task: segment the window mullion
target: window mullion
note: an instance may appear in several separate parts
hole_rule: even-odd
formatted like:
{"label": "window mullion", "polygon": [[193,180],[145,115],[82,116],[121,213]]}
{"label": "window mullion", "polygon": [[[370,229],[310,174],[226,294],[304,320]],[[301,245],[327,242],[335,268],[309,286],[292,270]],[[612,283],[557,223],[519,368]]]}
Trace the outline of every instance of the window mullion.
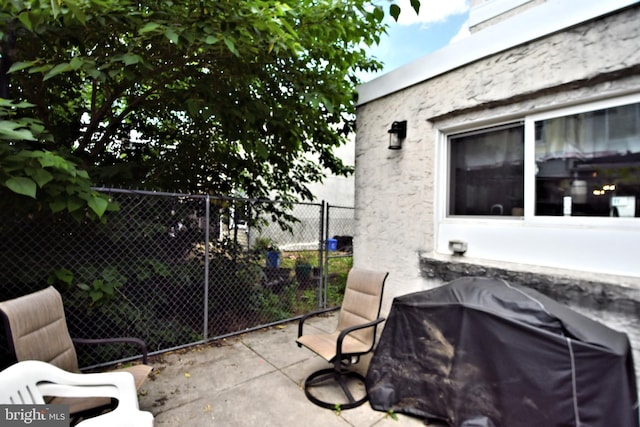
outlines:
{"label": "window mullion", "polygon": [[535,156],[535,124],[534,120],[526,119],[524,125],[524,211],[524,218],[529,219],[535,217],[536,178],[537,168]]}

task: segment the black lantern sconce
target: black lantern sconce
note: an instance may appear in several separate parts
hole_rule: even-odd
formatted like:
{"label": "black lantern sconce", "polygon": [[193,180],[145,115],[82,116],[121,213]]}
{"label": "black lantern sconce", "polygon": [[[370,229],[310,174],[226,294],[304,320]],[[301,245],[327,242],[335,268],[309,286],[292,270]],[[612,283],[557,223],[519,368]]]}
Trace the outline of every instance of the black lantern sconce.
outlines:
{"label": "black lantern sconce", "polygon": [[389,147],[387,148],[394,150],[401,149],[402,141],[406,138],[407,128],[407,121],[406,120],[402,121],[394,121],[388,131],[389,135]]}

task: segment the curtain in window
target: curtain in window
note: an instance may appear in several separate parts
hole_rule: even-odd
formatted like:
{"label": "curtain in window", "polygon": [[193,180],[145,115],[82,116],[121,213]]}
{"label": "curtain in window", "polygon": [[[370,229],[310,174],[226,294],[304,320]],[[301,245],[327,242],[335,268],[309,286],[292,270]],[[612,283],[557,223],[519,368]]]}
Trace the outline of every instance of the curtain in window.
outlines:
{"label": "curtain in window", "polygon": [[640,104],[632,104],[625,106],[612,108],[545,120],[537,123],[538,133],[536,143],[536,160],[541,161],[554,158],[567,159],[589,159],[608,156],[631,154],[640,152]]}
{"label": "curtain in window", "polygon": [[566,215],[569,211],[572,216],[621,216],[620,203],[626,203],[628,208],[624,216],[636,216],[636,200],[640,199],[640,105],[632,104],[539,121],[535,123],[536,157],[536,215]]}
{"label": "curtain in window", "polygon": [[458,135],[451,137],[451,168],[449,181],[450,187],[450,215],[522,215],[524,183],[523,178],[524,150],[524,127],[520,122],[501,127]]}
{"label": "curtain in window", "polygon": [[522,162],[524,154],[524,147],[522,143],[523,135],[521,127],[513,127],[505,129],[470,135],[452,139],[455,145],[455,151],[458,156],[456,163],[456,167],[470,170],[491,167],[499,167],[516,162]]}

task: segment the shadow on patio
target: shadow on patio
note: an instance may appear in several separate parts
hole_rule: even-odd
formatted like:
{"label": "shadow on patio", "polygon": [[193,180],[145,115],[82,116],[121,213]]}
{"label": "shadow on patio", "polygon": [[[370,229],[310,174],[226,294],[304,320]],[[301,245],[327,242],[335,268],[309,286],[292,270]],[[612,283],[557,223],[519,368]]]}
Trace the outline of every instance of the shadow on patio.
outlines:
{"label": "shadow on patio", "polygon": [[[155,426],[210,426],[214,425],[235,426],[358,426],[425,426],[421,420],[398,414],[396,421],[386,413],[372,410],[368,402],[357,408],[338,412],[318,407],[306,399],[302,386],[305,377],[315,370],[330,366],[327,362],[307,349],[297,347],[295,341],[297,334],[297,321],[200,346],[164,354],[151,358],[150,363],[155,369],[150,379],[144,384],[140,402],[141,409],[150,411],[155,415]],[[310,321],[309,325],[327,332],[334,329],[336,322],[334,315]],[[369,358],[364,359],[359,363],[360,369],[367,368]]]}

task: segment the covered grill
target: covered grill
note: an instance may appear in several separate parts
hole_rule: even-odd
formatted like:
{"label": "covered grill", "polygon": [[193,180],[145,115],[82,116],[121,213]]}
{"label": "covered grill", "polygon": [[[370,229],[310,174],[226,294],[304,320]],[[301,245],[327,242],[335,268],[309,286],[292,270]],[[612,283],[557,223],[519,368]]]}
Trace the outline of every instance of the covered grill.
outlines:
{"label": "covered grill", "polygon": [[404,413],[427,419],[439,419],[451,426],[472,427],[542,427],[567,426],[638,427],[638,402],[632,353],[628,337],[580,314],[531,289],[514,285],[498,279],[468,277],[455,280],[438,288],[395,298],[378,346],[371,361],[366,380],[371,406],[377,410]]}

